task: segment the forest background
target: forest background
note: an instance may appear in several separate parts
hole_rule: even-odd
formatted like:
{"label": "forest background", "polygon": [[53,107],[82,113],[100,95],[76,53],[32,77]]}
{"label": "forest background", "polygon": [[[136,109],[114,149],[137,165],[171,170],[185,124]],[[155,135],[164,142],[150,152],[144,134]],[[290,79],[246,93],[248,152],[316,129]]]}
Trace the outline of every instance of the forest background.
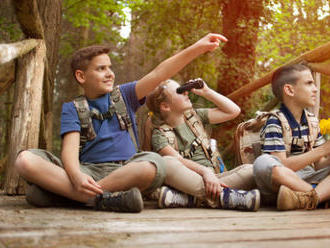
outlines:
{"label": "forest background", "polygon": [[[209,32],[221,33],[230,40],[213,53],[204,55],[194,61],[174,77],[180,82],[184,82],[192,78],[201,77],[213,88],[222,94],[227,95],[244,85],[254,81],[266,73],[300,55],[330,41],[330,0],[153,0],[118,1],[110,0],[36,0],[40,12],[45,13],[42,17],[47,43],[47,57],[50,70],[47,75],[50,87],[49,103],[42,103],[48,107],[46,128],[51,130],[45,141],[40,138],[39,147],[49,149],[59,156],[61,141],[59,134],[61,105],[81,93],[71,74],[69,64],[72,53],[78,48],[93,44],[106,44],[112,47],[110,55],[118,84],[139,79],[163,60],[180,50],[190,45]],[[233,133],[237,124],[254,116],[256,110],[263,109],[274,100],[269,86],[265,86],[249,96],[243,97],[236,101],[242,109],[242,114],[235,120],[213,128],[212,136],[218,140],[218,144],[228,164],[233,165]],[[14,101],[14,84],[0,95],[0,182],[2,182],[10,134],[12,108]],[[26,30],[19,24],[12,1],[8,0],[0,0],[0,43],[9,43],[23,40],[26,36]],[[323,76],[321,86],[321,99],[320,118],[328,118],[330,111],[330,78]],[[148,111],[144,106],[138,113],[138,122],[143,123]],[[202,99],[192,96],[195,106],[211,106]],[[13,1],[17,10],[17,1]]]}

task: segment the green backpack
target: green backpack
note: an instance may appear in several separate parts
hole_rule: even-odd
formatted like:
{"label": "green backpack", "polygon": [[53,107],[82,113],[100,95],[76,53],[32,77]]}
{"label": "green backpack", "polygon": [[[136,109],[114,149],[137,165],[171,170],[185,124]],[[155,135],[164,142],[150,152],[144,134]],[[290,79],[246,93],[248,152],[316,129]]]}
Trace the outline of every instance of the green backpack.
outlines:
{"label": "green backpack", "polygon": [[87,141],[93,140],[96,136],[95,130],[94,130],[92,122],[92,118],[99,119],[97,120],[111,119],[114,114],[116,114],[118,119],[121,130],[126,130],[128,131],[137,151],[139,150],[136,138],[133,129],[133,124],[131,119],[127,111],[126,105],[121,94],[119,86],[115,86],[113,90],[109,95],[110,101],[111,103],[107,112],[105,113],[101,113],[96,109],[93,108],[90,110],[86,97],[83,95],[76,97],[73,101],[78,114],[79,119],[81,124],[80,141],[79,152],[81,152]]}

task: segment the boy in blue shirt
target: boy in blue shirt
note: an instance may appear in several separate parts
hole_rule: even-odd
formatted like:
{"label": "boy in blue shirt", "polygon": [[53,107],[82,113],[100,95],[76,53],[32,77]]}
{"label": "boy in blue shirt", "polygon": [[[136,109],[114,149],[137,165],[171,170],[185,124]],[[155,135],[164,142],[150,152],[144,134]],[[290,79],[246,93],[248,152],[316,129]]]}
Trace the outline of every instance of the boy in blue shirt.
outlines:
{"label": "boy in blue shirt", "polygon": [[[140,212],[143,207],[143,203],[140,191],[145,192],[150,192],[162,184],[166,175],[164,158],[155,153],[138,153],[131,136],[127,130],[121,130],[118,116],[114,115],[110,118],[92,119],[93,128],[96,134],[94,139],[87,141],[80,152],[79,148],[82,126],[76,109],[73,102],[63,104],[61,124],[62,151],[60,160],[47,151],[33,149],[20,152],[16,160],[15,165],[20,175],[33,185],[29,187],[27,194],[28,202],[40,206],[52,205],[37,197],[37,191],[44,193],[48,191],[54,193],[55,200],[61,201],[61,196],[72,200],[90,205],[99,210],[105,210],[129,212]],[[109,48],[101,46],[91,46],[77,51],[73,56],[71,66],[75,79],[83,89],[91,112],[105,113],[106,117],[112,101],[110,94],[113,90],[115,75],[111,69],[111,61],[108,55]],[[119,86],[120,91],[125,103],[127,111],[132,122],[135,139],[137,135],[136,123],[134,114],[144,101],[146,96],[163,81],[173,76],[196,57],[208,51],[212,51],[218,47],[220,41],[226,41],[226,38],[218,34],[209,34],[196,43],[164,61],[140,80]]]}
{"label": "boy in blue shirt", "polygon": [[254,172],[255,180],[262,196],[262,201],[268,203],[276,203],[279,210],[309,209],[315,209],[319,203],[326,201],[330,199],[330,161],[329,157],[330,151],[330,141],[325,141],[319,131],[318,121],[315,116],[308,112],[305,108],[311,107],[315,105],[317,97],[317,88],[313,79],[310,69],[304,65],[300,64],[295,64],[278,69],[274,74],[272,80],[272,89],[274,94],[282,103],[279,113],[288,121],[290,135],[284,135],[285,131],[278,117],[272,116],[268,119],[261,133],[263,144],[262,150],[265,154],[257,158],[254,164]]}

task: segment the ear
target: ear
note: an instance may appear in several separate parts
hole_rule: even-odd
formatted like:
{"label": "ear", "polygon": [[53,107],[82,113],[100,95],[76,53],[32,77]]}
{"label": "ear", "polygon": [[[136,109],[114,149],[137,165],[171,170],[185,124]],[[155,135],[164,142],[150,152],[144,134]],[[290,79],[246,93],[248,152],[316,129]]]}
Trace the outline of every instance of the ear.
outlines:
{"label": "ear", "polygon": [[292,96],[290,97],[294,96],[294,89],[293,85],[289,84],[285,84],[283,87],[283,93],[288,96]]}
{"label": "ear", "polygon": [[75,73],[76,80],[81,84],[83,84],[85,81],[85,75],[84,71],[80,70],[76,70]]}
{"label": "ear", "polygon": [[160,105],[160,111],[162,112],[166,112],[170,111],[170,107],[168,103],[164,102],[161,102]]}

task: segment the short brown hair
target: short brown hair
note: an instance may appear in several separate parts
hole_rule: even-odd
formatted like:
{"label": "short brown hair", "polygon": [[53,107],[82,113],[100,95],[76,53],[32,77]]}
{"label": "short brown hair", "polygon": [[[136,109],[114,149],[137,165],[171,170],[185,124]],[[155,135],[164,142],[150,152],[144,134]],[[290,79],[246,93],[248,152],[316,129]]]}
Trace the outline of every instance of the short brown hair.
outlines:
{"label": "short brown hair", "polygon": [[103,54],[107,54],[110,52],[110,48],[108,46],[98,45],[93,45],[77,50],[72,56],[71,64],[71,68],[73,75],[75,79],[75,74],[76,70],[80,70],[84,71],[86,70],[88,66],[90,61],[96,56]]}
{"label": "short brown hair", "polygon": [[307,70],[311,71],[311,69],[305,65],[303,64],[295,64],[291,65],[288,65],[280,68],[275,71],[272,77],[272,82],[271,80],[273,94],[281,101],[283,100],[283,86],[286,84],[295,84],[298,78],[297,73],[297,72],[301,72]]}

